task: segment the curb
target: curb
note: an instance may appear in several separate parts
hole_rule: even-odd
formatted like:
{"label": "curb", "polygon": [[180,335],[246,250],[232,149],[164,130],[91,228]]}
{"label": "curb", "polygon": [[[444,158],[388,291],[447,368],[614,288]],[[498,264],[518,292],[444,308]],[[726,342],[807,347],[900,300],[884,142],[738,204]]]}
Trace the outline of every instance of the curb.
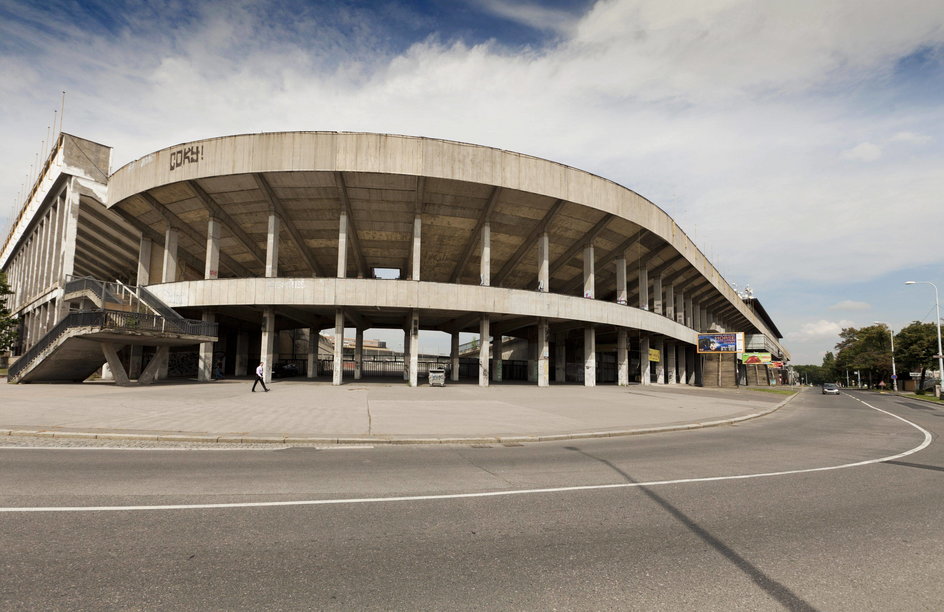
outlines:
{"label": "curb", "polygon": [[731,418],[685,424],[649,427],[632,429],[538,435],[447,437],[440,438],[434,437],[419,438],[384,436],[358,436],[354,437],[328,436],[262,436],[227,434],[141,434],[114,432],[97,433],[70,431],[14,429],[0,429],[0,436],[49,438],[171,442],[249,444],[297,444],[354,446],[359,445],[460,445],[483,444],[517,444],[631,436],[675,432],[730,425],[766,416],[780,409],[797,396],[797,392],[767,410]]}

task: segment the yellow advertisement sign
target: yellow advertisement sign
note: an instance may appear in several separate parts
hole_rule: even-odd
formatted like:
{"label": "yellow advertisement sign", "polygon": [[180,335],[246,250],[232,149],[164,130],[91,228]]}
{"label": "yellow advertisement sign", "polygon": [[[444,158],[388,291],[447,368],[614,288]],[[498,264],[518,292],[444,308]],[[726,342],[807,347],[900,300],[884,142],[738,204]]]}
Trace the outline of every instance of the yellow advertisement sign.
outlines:
{"label": "yellow advertisement sign", "polygon": [[649,348],[649,362],[661,362],[661,350]]}

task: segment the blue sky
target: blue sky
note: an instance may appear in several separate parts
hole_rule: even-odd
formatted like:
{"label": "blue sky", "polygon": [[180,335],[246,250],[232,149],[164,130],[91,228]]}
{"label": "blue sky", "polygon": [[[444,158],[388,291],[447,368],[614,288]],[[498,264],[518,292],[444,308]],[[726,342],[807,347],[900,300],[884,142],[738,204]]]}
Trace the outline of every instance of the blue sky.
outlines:
{"label": "blue sky", "polygon": [[744,0],[637,0],[521,2],[506,0],[428,0],[420,2],[186,2],[181,0],[104,2],[54,1],[40,3],[0,0],[0,228],[5,234],[63,90],[67,90],[64,130],[114,147],[113,167],[177,142],[234,133],[288,130],[379,131],[455,139],[537,155],[595,173],[638,191],[670,213],[731,283],[750,285],[782,331],[796,363],[816,363],[836,344],[840,327],[886,321],[896,329],[914,320],[934,321],[933,292],[929,286],[904,286],[904,280],[932,280],[944,291],[944,201],[944,14],[937,0],[886,0],[761,2]]}

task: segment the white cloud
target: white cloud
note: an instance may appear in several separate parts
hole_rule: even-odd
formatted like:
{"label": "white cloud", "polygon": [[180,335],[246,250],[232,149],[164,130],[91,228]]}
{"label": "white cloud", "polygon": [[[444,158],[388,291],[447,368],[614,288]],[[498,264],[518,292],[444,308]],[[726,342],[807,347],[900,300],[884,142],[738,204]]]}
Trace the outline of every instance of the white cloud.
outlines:
{"label": "white cloud", "polygon": [[848,320],[832,321],[820,320],[818,321],[803,324],[798,332],[791,334],[801,340],[820,339],[833,337],[838,341],[839,335],[843,328],[847,328],[853,326],[853,322]]}
{"label": "white cloud", "polygon": [[903,131],[895,134],[888,140],[891,142],[899,142],[909,144],[924,144],[932,141],[931,137],[925,134],[920,134],[908,131]]}
{"label": "white cloud", "polygon": [[871,305],[865,302],[850,300],[844,300],[829,306],[829,310],[854,311],[866,311],[871,309]]}
{"label": "white cloud", "polygon": [[882,150],[879,146],[869,142],[865,142],[846,150],[841,153],[841,158],[849,160],[871,162],[880,158],[882,154]]}

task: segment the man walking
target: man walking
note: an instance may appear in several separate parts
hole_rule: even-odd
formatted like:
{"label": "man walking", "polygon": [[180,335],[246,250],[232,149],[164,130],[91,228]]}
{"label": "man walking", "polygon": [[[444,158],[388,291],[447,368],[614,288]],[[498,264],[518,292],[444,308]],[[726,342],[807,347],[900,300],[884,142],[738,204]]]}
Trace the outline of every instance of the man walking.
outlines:
{"label": "man walking", "polygon": [[255,392],[257,384],[261,383],[264,391],[268,393],[269,389],[266,386],[264,379],[264,362],[260,362],[256,369],[256,377],[252,387],[252,392]]}

